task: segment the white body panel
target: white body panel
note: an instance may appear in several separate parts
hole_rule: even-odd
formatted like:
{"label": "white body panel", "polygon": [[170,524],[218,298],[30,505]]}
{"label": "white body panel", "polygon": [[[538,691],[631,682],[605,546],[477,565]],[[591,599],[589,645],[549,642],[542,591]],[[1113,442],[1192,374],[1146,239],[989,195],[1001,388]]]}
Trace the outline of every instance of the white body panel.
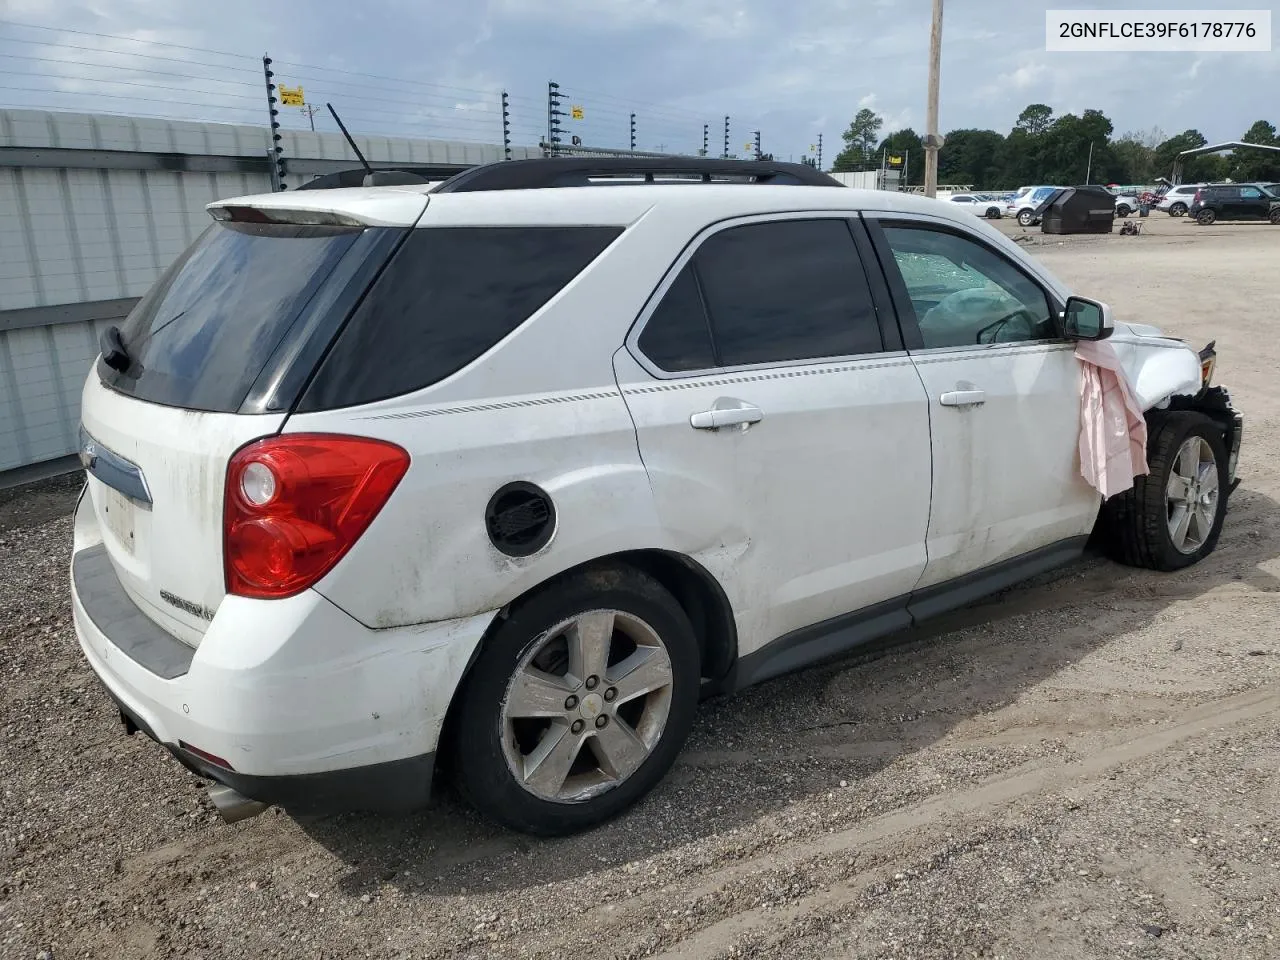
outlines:
{"label": "white body panel", "polygon": [[[186,742],[229,761],[239,774],[284,775],[326,772],[414,757],[434,750],[451,696],[491,617],[479,616],[393,630],[369,630],[312,590],[284,600],[263,601],[229,596],[219,607],[185,675],[166,681],[131,659],[91,621],[73,590],[73,622],[83,651],[100,679],[165,743]],[[82,501],[75,518],[74,552],[102,543],[103,533],[87,501]]]}
{"label": "white body panel", "polygon": [[[655,380],[624,350],[615,359],[619,380],[634,420],[659,520],[681,552],[693,557],[723,582],[737,614],[740,656],[794,630],[909,592],[924,568],[929,492],[928,410],[918,377],[904,354],[663,381]],[[728,397],[760,407],[763,419],[747,428],[693,429],[689,417]],[[872,464],[893,464],[889,470],[873,469]]]}
{"label": "white body panel", "polygon": [[[625,404],[613,383],[571,395],[501,396],[481,408],[427,404],[385,415],[372,406],[291,417],[285,432],[328,431],[391,440],[409,451],[412,465],[385,508],[344,558],[314,588],[368,627],[382,628],[455,618],[496,610],[556,573],[595,558],[630,549],[666,546],[652,511],[647,480]],[[556,509],[556,531],[549,545],[532,558],[512,558],[492,546],[484,529],[485,508],[493,492],[513,479],[536,483],[552,496]]]}
{"label": "white body panel", "polygon": [[92,370],[83,391],[82,420],[85,430],[100,444],[139,467],[152,496],[151,505],[134,501],[90,476],[87,490],[117,575],[132,599],[153,620],[188,644],[197,644],[225,596],[222,546],[223,496],[227,463],[233,452],[248,441],[275,432],[285,420],[282,415],[243,416],[195,411],[139,401],[107,389]]}
{"label": "white body panel", "polygon": [[[929,395],[931,415],[933,495],[928,538],[929,563],[919,586],[925,588],[1068,538],[1086,535],[1094,524],[1100,500],[1097,492],[1084,481],[1078,468],[1080,364],[1069,344],[1027,344],[952,350],[923,351],[914,358]],[[972,406],[943,406],[939,400],[945,392],[981,390],[984,401]]]}

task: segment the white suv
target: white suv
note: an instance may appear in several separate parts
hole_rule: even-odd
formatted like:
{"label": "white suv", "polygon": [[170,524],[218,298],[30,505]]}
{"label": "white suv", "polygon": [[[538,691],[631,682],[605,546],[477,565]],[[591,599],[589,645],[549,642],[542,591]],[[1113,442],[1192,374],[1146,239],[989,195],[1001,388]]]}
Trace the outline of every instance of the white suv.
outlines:
{"label": "white suv", "polygon": [[[302,190],[214,203],[211,225],[104,342],[82,394],[86,488],[76,509],[71,574],[75,625],[85,656],[118,704],[127,730],[141,729],[205,778],[228,820],[277,804],[296,812],[411,809],[426,802],[438,759],[481,811],[519,830],[554,834],[582,828],[625,809],[664,775],[690,729],[700,695],[738,690],[951,609],[1078,556],[1095,526],[1119,559],[1159,569],[1183,568],[1215,548],[1233,479],[1242,423],[1194,350],[1147,327],[1113,326],[1105,306],[1076,297],[1016,245],[957,205],[896,193],[847,189],[803,165],[703,161],[596,161],[556,158],[477,167],[441,185]],[[1105,505],[1079,473],[1081,367],[1073,340],[1110,337],[1151,421],[1151,474]]]}
{"label": "white suv", "polygon": [[1180,217],[1186,215],[1197,192],[1204,184],[1183,184],[1171,186],[1156,202],[1155,208],[1174,217]]}

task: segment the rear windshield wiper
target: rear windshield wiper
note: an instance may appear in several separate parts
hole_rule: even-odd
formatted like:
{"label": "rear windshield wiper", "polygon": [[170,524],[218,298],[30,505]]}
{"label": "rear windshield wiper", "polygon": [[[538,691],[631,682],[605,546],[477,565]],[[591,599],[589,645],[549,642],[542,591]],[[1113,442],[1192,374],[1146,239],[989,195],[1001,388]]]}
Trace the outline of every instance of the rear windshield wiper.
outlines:
{"label": "rear windshield wiper", "polygon": [[128,370],[131,361],[122,339],[119,327],[115,325],[111,325],[104,330],[100,339],[100,347],[103,360],[108,366],[122,373]]}

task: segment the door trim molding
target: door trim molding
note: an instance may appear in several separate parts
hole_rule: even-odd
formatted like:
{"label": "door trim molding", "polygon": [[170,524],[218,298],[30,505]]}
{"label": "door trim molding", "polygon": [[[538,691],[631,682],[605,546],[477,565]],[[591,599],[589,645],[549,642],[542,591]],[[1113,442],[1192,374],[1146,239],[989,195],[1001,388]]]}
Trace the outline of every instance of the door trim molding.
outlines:
{"label": "door trim molding", "polygon": [[875,640],[902,631],[962,606],[967,605],[1029,578],[1070,563],[1082,555],[1088,536],[1066,539],[947,581],[785,634],[737,661],[726,684],[729,689],[736,691],[846,653]]}

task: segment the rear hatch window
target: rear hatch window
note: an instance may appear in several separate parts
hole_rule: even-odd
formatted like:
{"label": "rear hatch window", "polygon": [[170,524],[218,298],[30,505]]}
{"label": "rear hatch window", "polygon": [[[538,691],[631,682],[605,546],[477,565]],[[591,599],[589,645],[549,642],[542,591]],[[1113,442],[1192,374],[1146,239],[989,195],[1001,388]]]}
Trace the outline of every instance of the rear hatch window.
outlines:
{"label": "rear hatch window", "polygon": [[119,330],[130,364],[123,373],[98,362],[99,377],[113,390],[148,402],[210,412],[235,412],[297,318],[355,244],[362,231],[356,227],[216,222],[177,260],[132,311]]}

